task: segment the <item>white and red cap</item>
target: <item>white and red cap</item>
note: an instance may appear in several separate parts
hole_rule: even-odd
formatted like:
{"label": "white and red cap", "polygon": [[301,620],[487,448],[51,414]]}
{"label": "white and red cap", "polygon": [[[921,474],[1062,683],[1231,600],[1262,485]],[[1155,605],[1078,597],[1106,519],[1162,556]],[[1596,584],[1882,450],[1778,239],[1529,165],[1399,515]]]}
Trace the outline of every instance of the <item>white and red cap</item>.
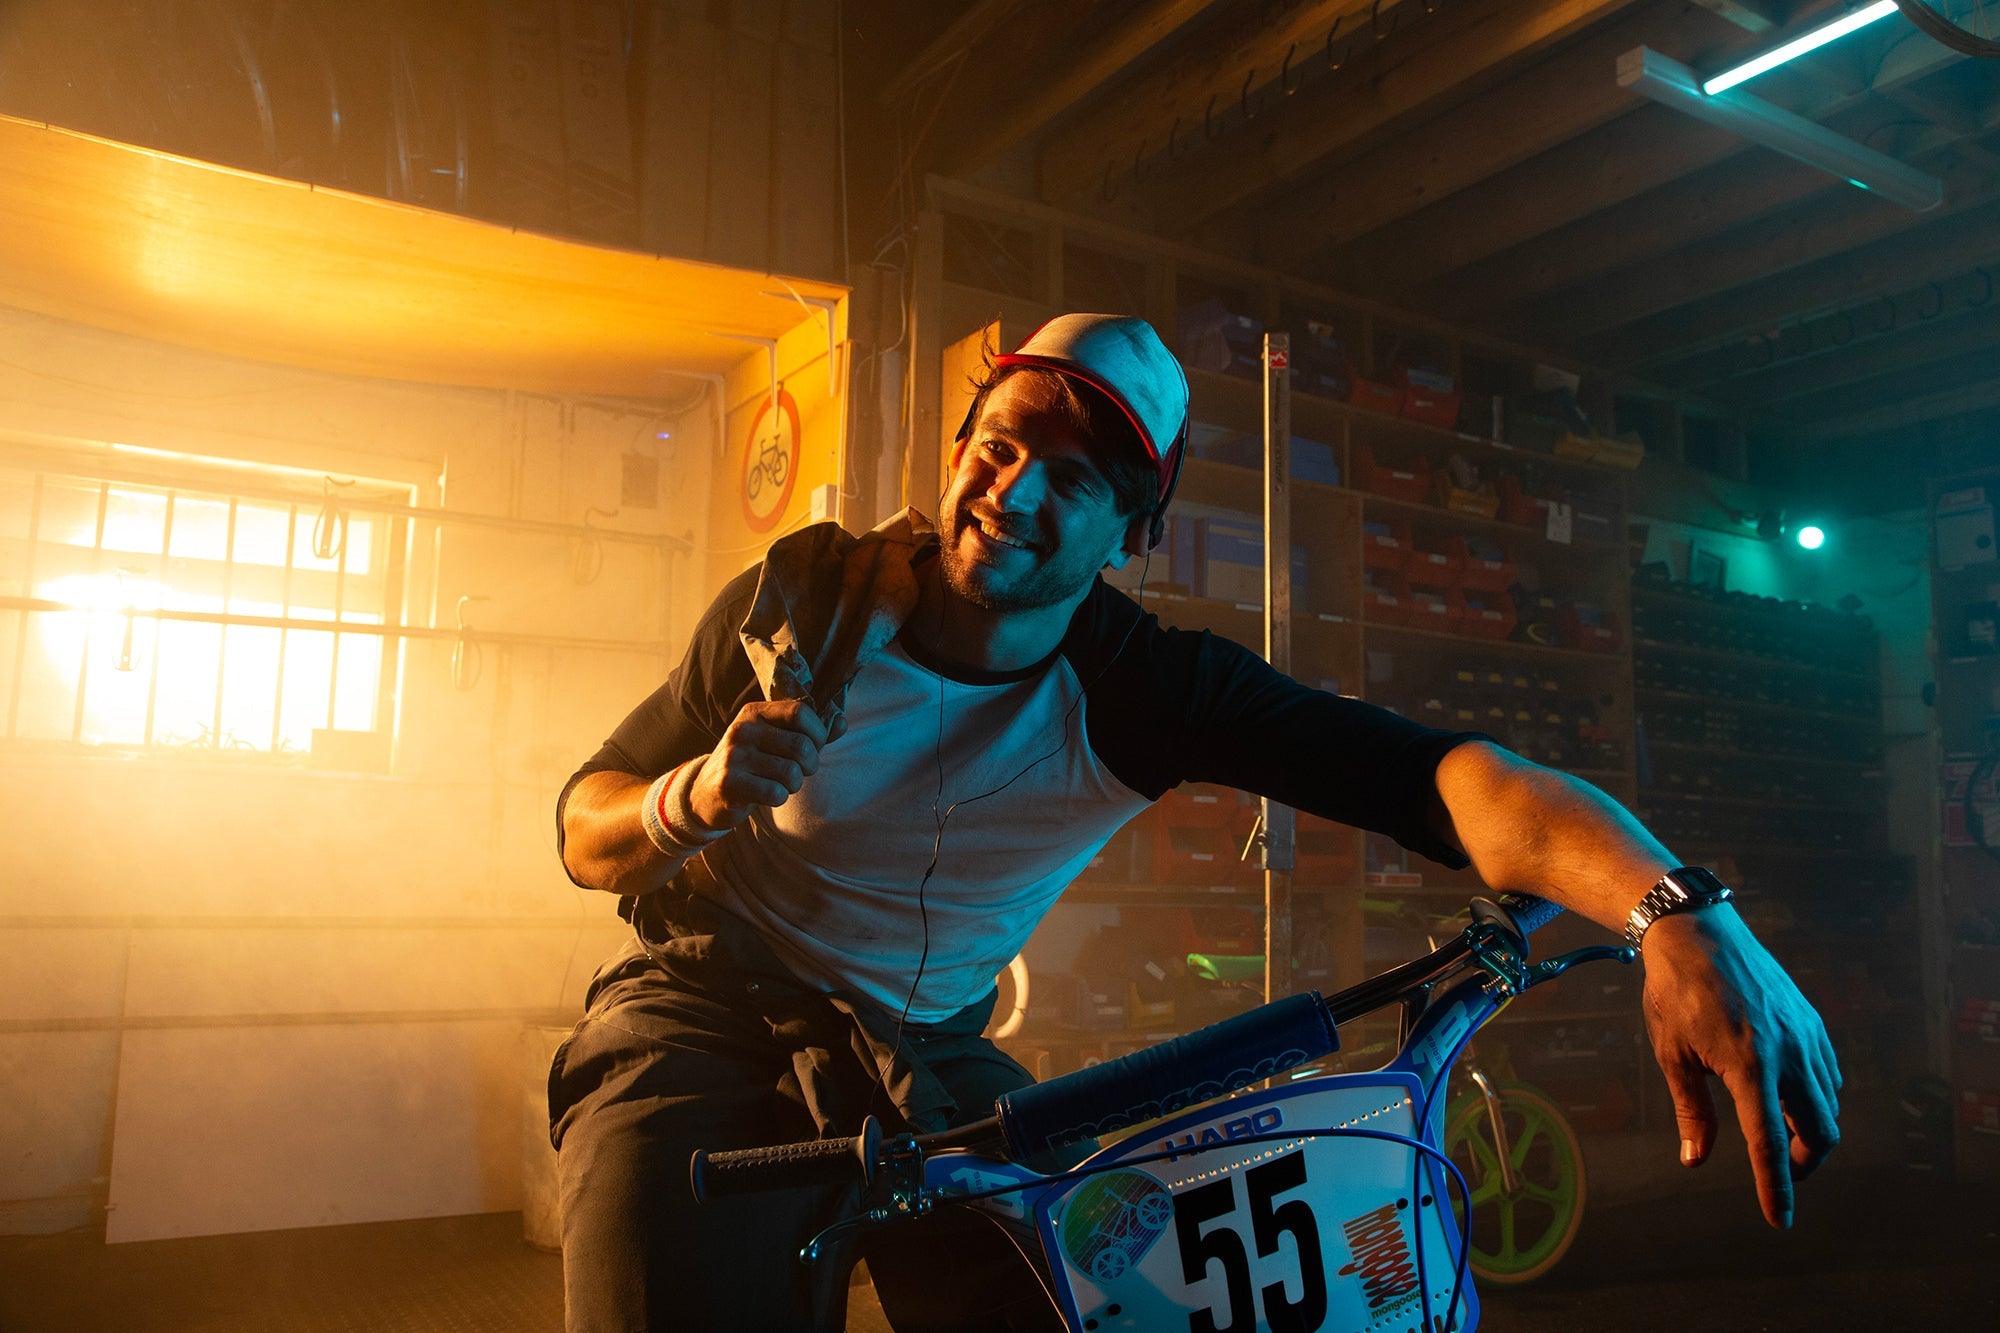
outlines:
{"label": "white and red cap", "polygon": [[1095,387],[1111,400],[1130,421],[1157,472],[1161,507],[1170,499],[1184,450],[1188,424],[1189,387],[1183,368],[1148,322],[1132,316],[1077,313],[1062,315],[1044,324],[1014,351],[994,358],[995,367],[1036,366],[1055,370]]}

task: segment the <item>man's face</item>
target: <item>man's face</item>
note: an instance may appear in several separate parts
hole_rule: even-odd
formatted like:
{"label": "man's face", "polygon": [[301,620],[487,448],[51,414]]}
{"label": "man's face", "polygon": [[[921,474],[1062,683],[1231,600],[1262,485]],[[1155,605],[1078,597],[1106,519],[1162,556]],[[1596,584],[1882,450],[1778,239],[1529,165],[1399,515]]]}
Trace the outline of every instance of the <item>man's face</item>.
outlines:
{"label": "man's face", "polygon": [[1110,485],[1093,460],[1089,444],[1056,409],[1055,372],[1031,371],[1013,373],[990,392],[970,433],[953,454],[954,475],[943,500],[940,527],[942,567],[949,589],[973,604],[994,611],[1025,611],[1054,606],[1079,598],[1097,572],[1123,544],[1131,519],[1119,514]]}

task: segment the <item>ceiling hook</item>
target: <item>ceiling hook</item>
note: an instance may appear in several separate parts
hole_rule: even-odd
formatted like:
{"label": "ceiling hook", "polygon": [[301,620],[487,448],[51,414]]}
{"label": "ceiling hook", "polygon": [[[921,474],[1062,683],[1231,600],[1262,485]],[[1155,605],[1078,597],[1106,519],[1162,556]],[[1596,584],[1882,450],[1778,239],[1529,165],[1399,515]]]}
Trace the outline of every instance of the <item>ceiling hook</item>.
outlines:
{"label": "ceiling hook", "polygon": [[1177,114],[1170,126],[1166,152],[1169,162],[1176,162],[1185,156],[1185,150],[1180,147],[1177,140],[1177,133],[1181,118]]}
{"label": "ceiling hook", "polygon": [[1105,164],[1103,181],[1099,191],[1101,201],[1107,203],[1112,202],[1116,197],[1118,192],[1114,177],[1116,167],[1111,163]]}
{"label": "ceiling hook", "polygon": [[[1296,93],[1297,89],[1290,84],[1289,72],[1296,49],[1296,42],[1289,46],[1281,63],[1280,78],[1280,87],[1284,96],[1289,97]],[[1302,74],[1301,87],[1304,80]]]}
{"label": "ceiling hook", "polygon": [[1373,0],[1370,21],[1371,31],[1378,42],[1388,35],[1383,30],[1381,24],[1381,16],[1382,0]]}
{"label": "ceiling hook", "polygon": [[1248,98],[1255,72],[1254,68],[1247,72],[1239,96],[1240,108],[1246,123],[1255,119],[1258,113],[1251,109]]}
{"label": "ceiling hook", "polygon": [[1934,298],[1935,304],[1933,309],[1926,311],[1920,308],[1917,313],[1920,320],[1928,321],[1942,314],[1944,307],[1944,293],[1942,285],[1935,281],[1926,284]]}
{"label": "ceiling hook", "polygon": [[1342,66],[1343,58],[1336,55],[1336,43],[1345,15],[1336,16],[1334,25],[1329,29],[1326,40],[1324,54],[1329,72],[1337,71]]}
{"label": "ceiling hook", "polygon": [[1142,137],[1135,152],[1132,170],[1135,182],[1142,183],[1147,179],[1148,173],[1145,164],[1146,142]]}
{"label": "ceiling hook", "polygon": [[1204,111],[1204,140],[1212,140],[1214,136],[1214,129],[1213,112],[1217,94],[1211,93]]}

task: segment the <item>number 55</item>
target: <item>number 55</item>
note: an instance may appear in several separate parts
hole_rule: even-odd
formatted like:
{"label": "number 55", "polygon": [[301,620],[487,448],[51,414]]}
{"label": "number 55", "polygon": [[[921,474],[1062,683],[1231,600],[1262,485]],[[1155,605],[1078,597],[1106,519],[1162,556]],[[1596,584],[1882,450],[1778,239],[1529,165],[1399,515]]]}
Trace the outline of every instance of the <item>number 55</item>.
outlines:
{"label": "number 55", "polygon": [[[1302,1292],[1298,1302],[1287,1301],[1282,1280],[1261,1288],[1265,1322],[1273,1333],[1312,1333],[1324,1323],[1328,1307],[1326,1281],[1316,1222],[1309,1204],[1298,1198],[1273,1206],[1275,1196],[1307,1184],[1304,1151],[1296,1150],[1245,1172],[1252,1236],[1260,1259],[1276,1255],[1281,1234],[1291,1232],[1298,1252]],[[1234,1175],[1174,1196],[1175,1235],[1182,1258],[1183,1281],[1190,1285],[1206,1280],[1211,1260],[1221,1262],[1226,1285],[1229,1323],[1219,1326],[1213,1306],[1190,1314],[1189,1333],[1251,1333],[1257,1321],[1252,1303],[1249,1261],[1241,1235],[1226,1223],[1204,1234],[1202,1226],[1235,1212]]]}

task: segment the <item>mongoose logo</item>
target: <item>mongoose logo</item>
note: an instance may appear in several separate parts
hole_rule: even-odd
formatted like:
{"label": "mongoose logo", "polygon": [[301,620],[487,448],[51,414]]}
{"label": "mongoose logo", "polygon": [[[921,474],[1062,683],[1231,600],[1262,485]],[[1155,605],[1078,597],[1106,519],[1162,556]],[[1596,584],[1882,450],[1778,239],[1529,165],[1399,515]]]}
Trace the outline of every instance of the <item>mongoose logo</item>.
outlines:
{"label": "mongoose logo", "polygon": [[1340,1269],[1340,1277],[1359,1275],[1371,1316],[1407,1302],[1417,1294],[1418,1282],[1399,1214],[1400,1205],[1391,1202],[1343,1223],[1343,1230],[1355,1261]]}

